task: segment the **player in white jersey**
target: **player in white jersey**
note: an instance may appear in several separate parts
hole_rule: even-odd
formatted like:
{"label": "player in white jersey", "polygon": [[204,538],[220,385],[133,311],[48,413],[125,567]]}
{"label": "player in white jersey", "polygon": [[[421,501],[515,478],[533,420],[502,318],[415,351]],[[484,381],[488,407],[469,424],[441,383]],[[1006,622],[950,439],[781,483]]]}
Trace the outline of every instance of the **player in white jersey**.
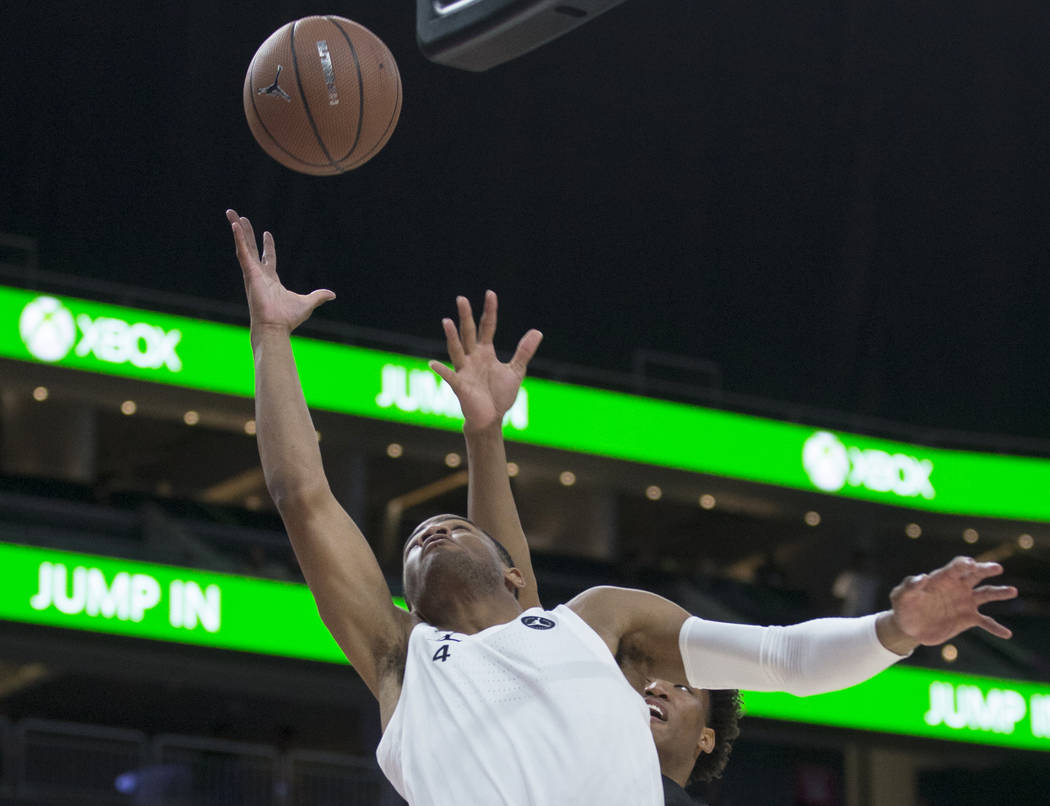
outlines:
{"label": "player in white jersey", "polygon": [[[433,360],[429,365],[448,382],[457,395],[463,411],[469,475],[468,515],[512,552],[525,576],[533,578],[530,556],[509,483],[501,426],[504,416],[515,401],[526,367],[518,355],[505,365],[498,360],[493,345],[497,319],[497,300],[494,292],[487,291],[482,316],[476,328],[469,300],[459,296],[456,301],[460,325],[459,331],[449,318],[442,320],[453,370]],[[686,682],[652,679],[643,682],[636,674],[631,679],[652,710],[650,722],[668,797],[686,797],[680,788],[692,780],[710,780],[719,776],[727,763],[732,742],[738,734],[739,700],[736,689],[697,689]],[[958,558],[950,568],[940,569],[922,582],[925,587],[974,564],[969,558]],[[917,580],[908,580],[892,594],[896,600]],[[525,339],[535,341],[540,334],[530,332]]]}
{"label": "player in white jersey", "polygon": [[[667,600],[646,592],[612,588],[591,588],[557,611],[539,611],[534,575],[504,561],[495,541],[466,518],[439,515],[418,526],[405,546],[404,579],[410,614],[394,606],[382,572],[364,536],[335,499],[325,477],[315,431],[300,387],[289,336],[319,305],[335,297],[328,289],[301,296],[285,289],[277,276],[273,237],[264,232],[261,256],[249,221],[228,210],[251,313],[251,339],[255,362],[257,439],[265,478],[324,622],[378,702],[386,745],[385,771],[412,804],[537,804],[604,802],[655,806],[662,802],[657,757],[648,733],[648,710],[616,673],[616,658],[627,680],[684,679],[702,688],[764,687],[807,693],[849,685],[870,676],[920,643],[937,643],[975,624],[1007,637],[1009,631],[976,609],[981,603],[1017,595],[1012,588],[975,587],[996,569],[975,565],[926,585],[920,582],[894,602],[894,609],[855,624],[852,631],[830,626],[770,629],[702,622]],[[511,363],[523,369],[538,344],[538,333],[529,331]],[[593,685],[597,695],[580,694]]]}

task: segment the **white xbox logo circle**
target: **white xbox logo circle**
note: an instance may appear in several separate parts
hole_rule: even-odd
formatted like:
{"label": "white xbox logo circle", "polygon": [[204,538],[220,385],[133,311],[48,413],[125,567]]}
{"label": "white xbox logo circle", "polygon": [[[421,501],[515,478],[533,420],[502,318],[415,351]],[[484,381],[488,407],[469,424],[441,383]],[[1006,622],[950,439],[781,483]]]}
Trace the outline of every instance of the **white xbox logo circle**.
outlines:
{"label": "white xbox logo circle", "polygon": [[819,430],[808,438],[803,447],[803,465],[811,481],[818,489],[828,492],[838,491],[845,485],[851,466],[846,447],[833,433]]}
{"label": "white xbox logo circle", "polygon": [[76,337],[76,328],[72,314],[58,299],[48,296],[40,296],[28,303],[22,311],[19,322],[19,330],[21,338],[30,354],[41,361],[52,362],[57,361],[65,357],[73,347]]}

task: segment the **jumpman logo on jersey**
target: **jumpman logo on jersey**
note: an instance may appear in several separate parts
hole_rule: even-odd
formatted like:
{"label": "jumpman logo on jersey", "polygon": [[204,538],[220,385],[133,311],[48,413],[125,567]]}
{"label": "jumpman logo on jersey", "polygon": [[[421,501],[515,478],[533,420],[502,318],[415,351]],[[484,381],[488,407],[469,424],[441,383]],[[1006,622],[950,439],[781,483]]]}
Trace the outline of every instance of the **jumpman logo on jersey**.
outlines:
{"label": "jumpman logo on jersey", "polygon": [[446,632],[445,637],[435,639],[435,640],[442,641],[461,642],[463,639],[453,638],[453,632]]}
{"label": "jumpman logo on jersey", "polygon": [[258,95],[269,95],[281,98],[287,102],[291,102],[291,96],[282,89],[279,85],[279,76],[283,66],[278,64],[274,82],[267,87],[259,88],[256,91]]}
{"label": "jumpman logo on jersey", "polygon": [[524,616],[519,620],[527,627],[537,630],[548,630],[553,628],[557,625],[555,621],[545,617],[531,615]]}

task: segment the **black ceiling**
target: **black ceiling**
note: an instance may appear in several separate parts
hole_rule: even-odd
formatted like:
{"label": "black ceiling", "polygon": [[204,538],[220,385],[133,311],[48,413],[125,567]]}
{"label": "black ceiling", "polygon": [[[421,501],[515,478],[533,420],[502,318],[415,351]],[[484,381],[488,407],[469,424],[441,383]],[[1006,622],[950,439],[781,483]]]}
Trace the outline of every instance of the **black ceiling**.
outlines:
{"label": "black ceiling", "polygon": [[[1050,167],[1050,64],[1045,57],[1050,11],[1033,0],[1001,6],[967,0],[947,6],[878,0],[798,4],[633,0],[514,63],[478,75],[431,64],[416,50],[412,2],[346,0],[324,9],[300,2],[71,5],[25,1],[5,4],[2,75],[0,231],[38,239],[41,269],[242,304],[242,292],[223,211],[233,205],[276,234],[283,277],[296,290],[328,285],[340,295],[322,311],[328,319],[434,338],[455,294],[501,291],[506,345],[529,325],[545,330],[544,357],[610,369],[629,369],[632,350],[644,348],[715,361],[731,391],[934,426],[1050,437],[1044,382],[1050,371],[1048,240]],[[385,39],[399,62],[406,96],[400,125],[384,151],[356,172],[335,178],[301,177],[274,163],[253,143],[240,107],[243,73],[258,44],[282,23],[320,10],[356,19]]]}

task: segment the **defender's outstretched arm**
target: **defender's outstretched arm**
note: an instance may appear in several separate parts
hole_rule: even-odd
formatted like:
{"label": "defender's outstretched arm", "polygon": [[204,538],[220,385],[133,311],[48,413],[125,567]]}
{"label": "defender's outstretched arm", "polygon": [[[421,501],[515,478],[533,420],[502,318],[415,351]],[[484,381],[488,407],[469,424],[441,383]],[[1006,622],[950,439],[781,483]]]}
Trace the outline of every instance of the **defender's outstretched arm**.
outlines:
{"label": "defender's outstretched arm", "polygon": [[505,547],[525,580],[525,586],[518,594],[523,609],[539,605],[540,601],[529,549],[513,497],[507,470],[507,460],[502,430],[503,417],[514,403],[528,364],[538,347],[543,335],[537,330],[531,329],[522,337],[509,363],[500,362],[494,350],[493,342],[497,321],[497,297],[493,291],[486,291],[482,316],[476,328],[469,300],[462,296],[456,299],[460,326],[458,331],[450,318],[442,321],[453,370],[434,360],[429,366],[449,384],[459,399],[464,416],[464,430],[468,459],[468,517]]}
{"label": "defender's outstretched arm", "polygon": [[633,683],[643,679],[687,680],[694,688],[778,691],[807,695],[845,688],[864,681],[911,652],[917,645],[937,645],[974,626],[1008,639],[1011,631],[978,609],[986,603],[1016,598],[1014,586],[981,585],[985,579],[1003,573],[999,563],[979,563],[968,557],[958,557],[934,572],[907,578],[890,593],[892,609],[864,617],[819,619],[785,627],[764,627],[708,621],[694,617],[674,603],[648,592],[615,588],[592,588],[568,604],[603,637]]}

